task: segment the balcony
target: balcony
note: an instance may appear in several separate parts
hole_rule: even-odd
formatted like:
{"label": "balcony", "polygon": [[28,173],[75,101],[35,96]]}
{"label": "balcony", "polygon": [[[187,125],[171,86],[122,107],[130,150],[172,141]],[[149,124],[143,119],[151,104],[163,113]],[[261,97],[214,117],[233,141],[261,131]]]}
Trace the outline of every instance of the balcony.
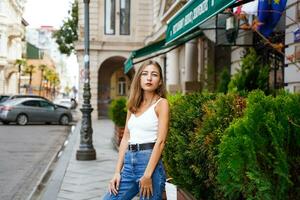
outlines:
{"label": "balcony", "polygon": [[22,38],[23,34],[24,36],[24,31],[21,25],[22,24],[12,24],[8,26],[8,38],[11,40],[17,38]]}

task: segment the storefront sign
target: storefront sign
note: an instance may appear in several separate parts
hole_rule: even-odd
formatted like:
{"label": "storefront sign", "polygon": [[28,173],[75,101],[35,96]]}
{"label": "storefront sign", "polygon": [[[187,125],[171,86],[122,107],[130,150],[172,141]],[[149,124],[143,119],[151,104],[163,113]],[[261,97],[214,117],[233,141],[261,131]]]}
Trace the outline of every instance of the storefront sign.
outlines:
{"label": "storefront sign", "polygon": [[192,0],[183,7],[168,24],[167,28],[166,37],[166,42],[169,43],[175,40],[185,34],[189,32],[207,20],[225,9],[237,1],[235,0]]}
{"label": "storefront sign", "polygon": [[294,42],[300,42],[300,29],[297,29],[294,33]]}

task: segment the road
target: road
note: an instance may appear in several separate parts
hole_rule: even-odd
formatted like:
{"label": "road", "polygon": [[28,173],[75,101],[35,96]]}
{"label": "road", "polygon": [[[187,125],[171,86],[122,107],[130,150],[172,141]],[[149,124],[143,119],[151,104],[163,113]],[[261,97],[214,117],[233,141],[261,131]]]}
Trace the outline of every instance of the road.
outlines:
{"label": "road", "polygon": [[70,126],[46,125],[29,125],[25,126],[9,125],[2,125],[0,122],[0,200],[22,200],[27,198],[35,187],[51,160],[57,153],[63,144],[69,133],[71,128]]}

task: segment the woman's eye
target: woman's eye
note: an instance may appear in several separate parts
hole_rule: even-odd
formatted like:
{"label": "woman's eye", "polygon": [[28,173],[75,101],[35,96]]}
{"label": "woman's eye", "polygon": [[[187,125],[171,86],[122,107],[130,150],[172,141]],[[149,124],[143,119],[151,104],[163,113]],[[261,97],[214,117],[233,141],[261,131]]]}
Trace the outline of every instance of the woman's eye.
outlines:
{"label": "woman's eye", "polygon": [[144,76],[148,74],[147,73],[143,73],[140,75]]}
{"label": "woman's eye", "polygon": [[159,75],[157,74],[151,74],[155,77],[157,77]]}

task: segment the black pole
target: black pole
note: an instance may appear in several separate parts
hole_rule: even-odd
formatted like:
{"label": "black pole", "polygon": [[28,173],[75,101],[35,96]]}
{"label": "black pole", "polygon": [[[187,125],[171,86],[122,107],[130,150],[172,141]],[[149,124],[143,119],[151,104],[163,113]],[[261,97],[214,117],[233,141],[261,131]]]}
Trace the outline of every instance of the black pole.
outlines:
{"label": "black pole", "polygon": [[96,152],[93,146],[92,134],[93,132],[91,120],[91,113],[93,110],[90,103],[91,95],[90,89],[89,64],[89,59],[90,61],[89,54],[89,4],[90,0],[83,0],[84,4],[84,75],[83,98],[83,104],[81,109],[80,109],[82,113],[82,119],[80,133],[80,143],[78,151],[77,149],[76,158],[78,160],[95,160],[96,158]]}

